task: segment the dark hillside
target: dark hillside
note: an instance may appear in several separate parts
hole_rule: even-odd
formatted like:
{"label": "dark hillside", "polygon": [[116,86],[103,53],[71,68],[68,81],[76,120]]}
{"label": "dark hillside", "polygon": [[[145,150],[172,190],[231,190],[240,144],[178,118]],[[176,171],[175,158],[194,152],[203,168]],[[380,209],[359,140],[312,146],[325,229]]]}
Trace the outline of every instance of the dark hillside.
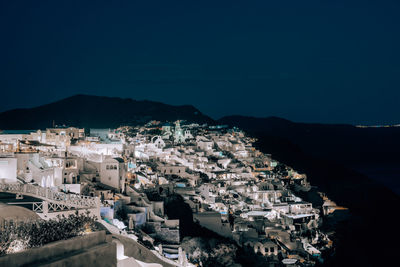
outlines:
{"label": "dark hillside", "polygon": [[0,129],[42,129],[47,127],[51,127],[54,119],[56,124],[64,124],[78,127],[97,128],[114,128],[123,125],[142,124],[150,120],[171,121],[180,119],[200,123],[209,123],[214,121],[191,105],[178,106],[174,106],[152,101],[139,101],[114,97],[105,97],[85,95],[76,95],[56,102],[29,109],[16,109],[0,113]]}
{"label": "dark hillside", "polygon": [[[338,225],[336,237],[336,255],[324,263],[328,266],[385,266],[391,262],[393,257],[399,249],[398,241],[400,237],[396,213],[400,204],[399,196],[379,183],[345,166],[344,162],[355,157],[357,161],[370,160],[368,156],[357,157],[359,153],[355,148],[365,142],[374,135],[382,142],[388,143],[393,142],[396,146],[398,141],[384,139],[396,134],[397,129],[391,129],[390,134],[377,131],[358,131],[365,130],[346,125],[317,125],[299,124],[277,118],[269,118],[263,119],[240,117],[229,117],[218,121],[222,123],[237,126],[258,138],[257,147],[265,153],[270,153],[276,159],[302,172],[306,173],[312,185],[318,186],[320,191],[326,192],[328,196],[340,205],[348,207],[351,215],[348,220]],[[394,153],[391,147],[380,148],[376,141],[366,145],[378,150],[389,153]],[[334,155],[335,151],[339,151],[346,159],[341,159]],[[383,253],[375,252],[376,244],[380,244]],[[339,140],[345,137],[350,139],[345,143]],[[368,155],[373,158],[378,159],[377,155]],[[351,146],[352,141],[356,144]]]}

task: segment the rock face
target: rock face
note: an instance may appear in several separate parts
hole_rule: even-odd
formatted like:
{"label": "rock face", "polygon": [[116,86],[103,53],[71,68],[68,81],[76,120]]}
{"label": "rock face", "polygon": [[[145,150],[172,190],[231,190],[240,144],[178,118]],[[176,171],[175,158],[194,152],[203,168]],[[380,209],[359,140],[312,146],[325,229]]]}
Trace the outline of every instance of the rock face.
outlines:
{"label": "rock face", "polygon": [[25,109],[16,109],[0,113],[0,129],[39,129],[51,127],[53,123],[69,125],[77,127],[98,128],[114,128],[123,125],[128,125],[145,123],[151,120],[169,121],[182,120],[199,123],[213,123],[212,119],[202,113],[194,107],[190,105],[174,106],[152,101],[138,101],[131,99],[125,99],[114,97],[105,97],[85,95],[75,95],[52,103],[33,108]]}

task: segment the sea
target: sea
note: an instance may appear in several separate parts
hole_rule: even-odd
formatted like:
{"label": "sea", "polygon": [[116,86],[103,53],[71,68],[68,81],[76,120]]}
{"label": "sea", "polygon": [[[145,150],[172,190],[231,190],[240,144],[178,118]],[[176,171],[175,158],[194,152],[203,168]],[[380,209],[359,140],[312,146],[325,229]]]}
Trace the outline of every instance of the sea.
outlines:
{"label": "sea", "polygon": [[352,166],[353,169],[361,173],[382,184],[400,196],[400,164],[385,164],[381,163],[379,164],[372,164],[364,165]]}

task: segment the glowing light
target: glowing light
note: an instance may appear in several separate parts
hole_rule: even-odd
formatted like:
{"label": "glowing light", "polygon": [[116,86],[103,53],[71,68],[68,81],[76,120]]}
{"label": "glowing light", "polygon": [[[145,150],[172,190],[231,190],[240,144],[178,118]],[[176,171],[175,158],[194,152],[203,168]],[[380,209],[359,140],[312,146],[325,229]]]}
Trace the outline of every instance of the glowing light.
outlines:
{"label": "glowing light", "polygon": [[27,245],[28,241],[26,240],[17,239],[17,240],[12,241],[9,246],[7,250],[7,254],[20,252],[21,251],[25,250],[27,247]]}

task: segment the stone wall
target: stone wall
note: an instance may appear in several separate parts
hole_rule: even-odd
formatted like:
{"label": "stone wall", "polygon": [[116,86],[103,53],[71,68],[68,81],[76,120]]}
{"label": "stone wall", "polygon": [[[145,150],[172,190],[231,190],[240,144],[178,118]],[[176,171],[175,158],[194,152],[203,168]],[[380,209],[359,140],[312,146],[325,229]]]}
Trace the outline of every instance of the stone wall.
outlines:
{"label": "stone wall", "polygon": [[146,226],[153,234],[154,232],[154,236],[163,241],[174,243],[178,244],[180,241],[179,229],[177,228],[169,228],[159,222],[148,222],[147,221]]}
{"label": "stone wall", "polygon": [[0,257],[0,266],[82,266],[117,266],[116,251],[116,247],[115,243],[111,242],[111,235],[106,235],[104,231],[99,231],[82,236],[60,241],[50,243],[40,247],[31,249],[17,253]]}
{"label": "stone wall", "polygon": [[179,229],[171,229],[162,227],[159,232],[156,233],[158,238],[164,241],[172,243],[179,244],[180,240]]}

